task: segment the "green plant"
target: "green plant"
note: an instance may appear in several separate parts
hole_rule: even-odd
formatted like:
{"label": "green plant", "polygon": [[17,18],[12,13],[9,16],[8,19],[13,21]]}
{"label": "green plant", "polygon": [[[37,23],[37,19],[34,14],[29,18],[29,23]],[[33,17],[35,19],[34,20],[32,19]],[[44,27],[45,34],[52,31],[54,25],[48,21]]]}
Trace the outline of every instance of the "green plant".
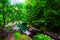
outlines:
{"label": "green plant", "polygon": [[13,27],[8,25],[6,28],[9,30],[12,30],[13,28]]}
{"label": "green plant", "polygon": [[16,31],[14,34],[14,36],[15,40],[29,40],[27,39],[32,40],[31,38],[23,34],[21,34],[21,33]]}
{"label": "green plant", "polygon": [[50,37],[44,34],[39,34],[33,37],[35,38],[32,39],[37,40],[55,40]]}
{"label": "green plant", "polygon": [[[51,25],[51,26],[52,28],[57,27],[55,28],[60,28],[60,0],[26,0],[26,3],[24,4],[10,5],[8,1],[9,0],[2,0],[4,1],[1,0],[0,5],[0,9],[1,7],[0,12],[0,16],[3,20],[3,23],[1,19],[0,20],[1,24],[0,22],[0,25],[6,25],[4,24],[8,23],[12,21],[13,22],[18,20],[18,21],[22,20],[23,22],[30,23],[34,21],[38,21],[39,23],[42,22],[46,23],[46,21],[48,21],[52,23],[53,24],[51,24],[50,23],[48,27]],[[3,17],[1,17],[2,14]]]}

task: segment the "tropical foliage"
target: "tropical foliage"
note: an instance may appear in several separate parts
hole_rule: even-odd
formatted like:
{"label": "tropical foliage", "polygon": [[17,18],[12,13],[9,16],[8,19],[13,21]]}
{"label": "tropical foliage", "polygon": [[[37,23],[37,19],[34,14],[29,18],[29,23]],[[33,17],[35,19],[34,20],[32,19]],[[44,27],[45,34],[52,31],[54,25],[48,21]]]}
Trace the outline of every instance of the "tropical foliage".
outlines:
{"label": "tropical foliage", "polygon": [[[60,7],[59,9],[60,5],[60,0],[26,0],[26,2],[24,3],[14,5],[10,5],[9,1],[7,0],[2,1],[2,0],[0,2],[0,19],[1,17],[0,22],[1,27],[4,23],[4,25],[10,22],[13,22],[17,20],[19,21],[22,20],[24,22],[31,23],[35,22],[42,23],[40,22],[45,23],[47,23],[47,25],[51,26],[52,28],[52,26],[55,27],[59,27],[60,25],[60,17],[59,19],[60,15]],[[52,24],[49,24],[50,23]],[[45,25],[45,24],[44,24],[44,25]]]}

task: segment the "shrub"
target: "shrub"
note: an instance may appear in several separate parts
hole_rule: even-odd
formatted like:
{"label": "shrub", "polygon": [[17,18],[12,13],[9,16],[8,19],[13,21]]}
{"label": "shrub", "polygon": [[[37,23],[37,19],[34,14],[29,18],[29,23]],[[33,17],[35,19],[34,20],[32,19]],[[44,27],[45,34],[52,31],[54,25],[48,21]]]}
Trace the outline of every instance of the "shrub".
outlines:
{"label": "shrub", "polygon": [[37,34],[39,35],[35,35],[33,39],[36,40],[55,40],[50,37],[44,34]]}

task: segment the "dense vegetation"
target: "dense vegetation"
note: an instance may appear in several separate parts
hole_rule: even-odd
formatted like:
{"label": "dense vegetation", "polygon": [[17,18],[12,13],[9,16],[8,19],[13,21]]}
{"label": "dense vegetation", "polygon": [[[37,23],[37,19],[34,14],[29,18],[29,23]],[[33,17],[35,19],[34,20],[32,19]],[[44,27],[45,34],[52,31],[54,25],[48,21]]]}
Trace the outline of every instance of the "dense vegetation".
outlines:
{"label": "dense vegetation", "polygon": [[34,35],[34,40],[55,40],[50,37],[44,34],[39,34],[35,36]]}
{"label": "dense vegetation", "polygon": [[[59,12],[60,14],[60,7],[59,9],[60,5],[60,0],[38,0],[40,1],[36,0],[26,0],[26,3],[23,4],[23,3],[15,5],[10,5],[10,2],[9,4],[8,0],[3,1],[5,0],[2,1],[2,0],[0,2],[0,24],[1,26],[6,24],[7,23],[15,21],[18,21],[16,20],[20,21],[20,20],[24,22],[30,23],[34,22],[32,23],[36,22],[40,23],[44,23],[45,26],[47,25],[51,27],[58,27],[59,29],[60,23],[60,17],[59,19],[60,15]],[[45,24],[46,22],[46,25]]]}
{"label": "dense vegetation", "polygon": [[[26,0],[25,3],[16,4],[16,5],[13,4],[12,6],[9,1],[10,0],[0,0],[0,28],[4,28],[6,24],[7,24],[11,22],[20,21],[24,22],[28,24],[30,24],[39,29],[42,27],[44,27],[41,29],[45,29],[43,28],[46,27],[50,29],[50,28],[60,28],[60,0]],[[8,27],[6,28],[10,30],[13,28],[10,26]],[[55,29],[55,30],[56,30],[57,29]],[[44,38],[45,38],[45,37],[44,36]]]}

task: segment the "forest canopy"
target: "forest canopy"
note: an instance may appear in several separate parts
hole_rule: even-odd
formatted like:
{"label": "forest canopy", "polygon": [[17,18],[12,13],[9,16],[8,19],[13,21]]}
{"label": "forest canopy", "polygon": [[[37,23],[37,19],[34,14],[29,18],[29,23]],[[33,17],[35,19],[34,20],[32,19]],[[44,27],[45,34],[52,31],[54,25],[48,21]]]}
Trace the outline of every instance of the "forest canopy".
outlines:
{"label": "forest canopy", "polygon": [[[36,22],[40,23],[44,23],[45,27],[46,26],[48,25],[52,27],[59,27],[60,25],[60,17],[59,19],[60,15],[60,0],[25,0],[25,3],[21,3],[14,5],[10,5],[10,4],[9,0],[0,0],[0,25],[2,26],[10,22],[18,21],[22,21],[28,23],[32,23]],[[48,24],[46,25],[45,24],[46,22]],[[15,0],[13,0],[13,1],[14,1]],[[21,0],[21,2],[22,2],[22,1]],[[50,23],[50,24],[49,25],[49,23]]]}

